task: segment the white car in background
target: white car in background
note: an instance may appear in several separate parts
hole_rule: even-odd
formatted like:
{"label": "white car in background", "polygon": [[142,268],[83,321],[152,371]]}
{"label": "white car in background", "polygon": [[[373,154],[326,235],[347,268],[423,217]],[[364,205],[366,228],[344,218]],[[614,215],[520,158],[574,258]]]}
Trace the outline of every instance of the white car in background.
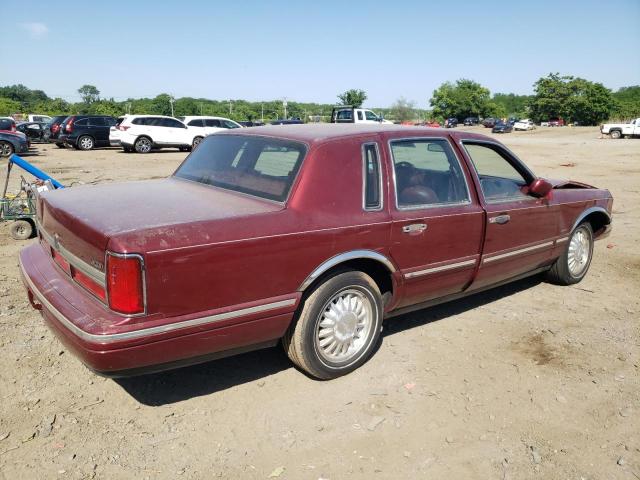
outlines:
{"label": "white car in background", "polygon": [[182,122],[186,124],[187,128],[192,131],[194,135],[192,143],[192,147],[196,147],[205,136],[223,130],[239,128],[243,128],[241,125],[234,121],[224,117],[206,116],[187,116],[183,117],[178,117]]}
{"label": "white car in background", "polygon": [[515,130],[524,130],[522,131],[532,130],[536,128],[534,122],[528,119],[524,119],[514,123],[513,128]]}
{"label": "white car in background", "polygon": [[120,144],[125,152],[149,153],[152,149],[169,148],[177,148],[181,151],[187,151],[192,148],[194,137],[193,131],[188,129],[186,125],[176,118],[158,115],[127,115],[118,119],[116,126],[110,129],[110,145],[116,145]]}

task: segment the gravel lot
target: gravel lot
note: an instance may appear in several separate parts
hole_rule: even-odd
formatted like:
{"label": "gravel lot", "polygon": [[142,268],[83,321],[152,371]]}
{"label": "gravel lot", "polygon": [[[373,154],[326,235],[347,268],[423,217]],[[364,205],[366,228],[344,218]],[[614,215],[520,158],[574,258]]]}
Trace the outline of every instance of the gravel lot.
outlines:
{"label": "gravel lot", "polygon": [[[540,175],[552,178],[571,178],[611,189],[614,197],[614,233],[597,244],[590,272],[584,282],[572,287],[552,286],[535,277],[465,299],[387,321],[382,345],[372,359],[354,374],[329,382],[314,381],[293,368],[280,348],[275,348],[161,374],[115,381],[95,376],[64,349],[29,305],[18,275],[17,253],[24,244],[11,240],[6,223],[0,229],[0,479],[66,478],[240,478],[325,479],[417,478],[484,479],[640,479],[640,140],[602,140],[597,129],[565,127],[513,133],[498,137]],[[87,152],[64,150],[46,144],[28,159],[64,183],[91,183],[166,177],[186,155],[173,150],[141,155],[110,149]],[[486,134],[489,129],[471,128]]]}

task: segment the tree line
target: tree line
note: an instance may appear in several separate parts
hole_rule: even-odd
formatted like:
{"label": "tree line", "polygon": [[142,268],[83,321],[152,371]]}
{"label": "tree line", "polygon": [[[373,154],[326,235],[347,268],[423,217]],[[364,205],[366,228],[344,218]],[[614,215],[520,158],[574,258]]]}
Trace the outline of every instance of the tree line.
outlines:
{"label": "tree line", "polygon": [[[615,92],[598,83],[576,77],[552,73],[535,81],[533,95],[518,95],[511,93],[491,93],[489,89],[472,80],[466,79],[443,83],[433,93],[429,101],[431,110],[416,108],[416,102],[400,96],[390,107],[372,109],[388,119],[403,122],[434,120],[442,121],[452,116],[461,120],[467,117],[510,117],[529,118],[537,122],[561,117],[567,122],[593,126],[607,119],[622,120],[640,116],[640,86],[624,87]],[[151,114],[181,116],[194,115],[224,116],[236,120],[271,120],[281,118],[296,118],[321,121],[328,118],[334,105],[277,100],[252,102],[241,99],[217,100],[187,97],[175,98],[165,92],[153,98],[131,98],[122,101],[101,98],[99,89],[92,85],[84,85],[77,90],[82,101],[69,102],[61,98],[51,98],[43,90],[32,90],[23,85],[0,86],[0,116],[22,113],[61,114],[102,114],[116,116],[127,114]],[[337,95],[339,103],[362,106],[368,95],[363,90],[351,89]]]}

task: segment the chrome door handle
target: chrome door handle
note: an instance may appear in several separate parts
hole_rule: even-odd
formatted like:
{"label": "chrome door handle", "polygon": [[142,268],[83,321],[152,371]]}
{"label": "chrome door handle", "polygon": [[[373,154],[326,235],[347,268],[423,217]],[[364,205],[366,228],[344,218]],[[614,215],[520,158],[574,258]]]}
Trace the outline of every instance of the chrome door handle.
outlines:
{"label": "chrome door handle", "polygon": [[425,231],[427,228],[427,224],[423,223],[418,223],[414,224],[408,225],[402,227],[402,231],[405,233],[419,233]]}
{"label": "chrome door handle", "polygon": [[510,220],[510,216],[506,214],[502,214],[504,215],[499,215],[494,217],[490,217],[489,219],[489,223],[496,224],[500,224],[500,225],[508,223]]}

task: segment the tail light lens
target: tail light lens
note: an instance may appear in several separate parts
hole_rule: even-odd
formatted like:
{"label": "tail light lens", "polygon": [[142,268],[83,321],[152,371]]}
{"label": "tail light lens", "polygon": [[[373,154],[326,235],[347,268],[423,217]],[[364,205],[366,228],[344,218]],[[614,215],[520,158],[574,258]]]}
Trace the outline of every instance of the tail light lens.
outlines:
{"label": "tail light lens", "polygon": [[71,117],[67,122],[65,129],[66,132],[69,133],[73,132],[73,124],[75,121],[75,117]]}
{"label": "tail light lens", "polygon": [[11,130],[12,132],[16,132],[17,131],[16,126],[16,124],[14,123],[12,123]]}
{"label": "tail light lens", "polygon": [[109,306],[114,311],[125,314],[135,314],[144,313],[145,308],[144,301],[144,291],[143,268],[142,256],[129,254],[125,255],[121,254],[108,253],[106,264],[106,277]]}
{"label": "tail light lens", "polygon": [[75,268],[71,266],[71,277],[80,285],[92,293],[97,297],[104,302],[106,298],[105,291],[104,287],[96,282],[88,276],[83,273]]}
{"label": "tail light lens", "polygon": [[71,274],[71,268],[69,263],[63,258],[59,252],[54,249],[50,247],[52,257],[57,265],[64,270],[67,274]]}
{"label": "tail light lens", "polygon": [[118,125],[116,128],[121,131],[125,131],[130,128],[130,126],[126,126]]}

